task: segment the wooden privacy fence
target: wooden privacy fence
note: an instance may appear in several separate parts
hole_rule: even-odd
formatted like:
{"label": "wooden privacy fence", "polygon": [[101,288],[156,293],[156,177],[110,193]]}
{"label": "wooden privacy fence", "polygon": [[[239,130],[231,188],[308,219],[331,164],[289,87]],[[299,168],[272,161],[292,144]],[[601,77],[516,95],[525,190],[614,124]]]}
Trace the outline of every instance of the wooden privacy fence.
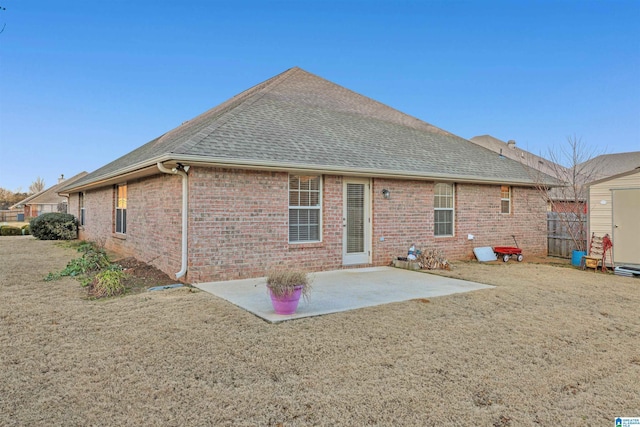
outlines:
{"label": "wooden privacy fence", "polygon": [[18,221],[18,215],[24,212],[21,210],[0,210],[0,222],[13,222]]}
{"label": "wooden privacy fence", "polygon": [[585,243],[584,247],[586,247],[586,236],[587,222],[586,215],[578,215],[571,213],[547,212],[548,255],[557,257],[568,258],[572,258],[572,251],[576,249],[576,245],[572,236],[581,236]]}

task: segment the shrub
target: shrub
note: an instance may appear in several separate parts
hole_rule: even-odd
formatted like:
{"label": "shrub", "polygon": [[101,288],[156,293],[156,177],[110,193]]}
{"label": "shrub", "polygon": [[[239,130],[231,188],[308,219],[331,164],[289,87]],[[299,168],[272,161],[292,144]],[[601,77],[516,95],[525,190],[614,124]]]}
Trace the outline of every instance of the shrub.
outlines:
{"label": "shrub", "polygon": [[30,231],[33,236],[41,240],[72,240],[77,238],[77,221],[74,215],[62,213],[45,213],[35,218],[30,221]]}
{"label": "shrub", "polygon": [[22,234],[26,235],[30,235],[30,227],[27,223],[27,225],[22,226]]}
{"label": "shrub", "polygon": [[12,226],[0,226],[0,236],[11,236],[22,235],[22,232],[21,228]]}
{"label": "shrub", "polygon": [[305,299],[307,299],[311,290],[311,280],[306,272],[294,268],[279,267],[269,270],[267,277],[267,286],[275,296],[282,296],[290,294],[294,292],[294,288],[298,286],[302,286],[302,294]]}
{"label": "shrub", "polygon": [[45,281],[49,281],[56,280],[62,277],[69,276],[79,278],[85,287],[92,280],[81,280],[85,277],[100,270],[110,266],[110,262],[104,249],[90,242],[82,242],[78,248],[78,252],[83,252],[83,257],[72,259],[63,270],[57,273],[50,273],[45,277]]}
{"label": "shrub", "polygon": [[97,273],[91,283],[90,294],[97,298],[114,296],[124,293],[126,288],[122,282],[124,277],[124,273],[119,265],[113,264]]}

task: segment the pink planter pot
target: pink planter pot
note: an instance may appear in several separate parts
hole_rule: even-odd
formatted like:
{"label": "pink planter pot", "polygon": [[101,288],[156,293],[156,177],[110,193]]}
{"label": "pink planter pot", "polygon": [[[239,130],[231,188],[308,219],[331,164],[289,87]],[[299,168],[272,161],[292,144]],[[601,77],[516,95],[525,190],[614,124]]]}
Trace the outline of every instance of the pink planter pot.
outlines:
{"label": "pink planter pot", "polygon": [[297,308],[302,292],[303,286],[296,286],[292,293],[279,296],[274,295],[269,287],[269,294],[270,294],[275,313],[285,315],[294,314]]}

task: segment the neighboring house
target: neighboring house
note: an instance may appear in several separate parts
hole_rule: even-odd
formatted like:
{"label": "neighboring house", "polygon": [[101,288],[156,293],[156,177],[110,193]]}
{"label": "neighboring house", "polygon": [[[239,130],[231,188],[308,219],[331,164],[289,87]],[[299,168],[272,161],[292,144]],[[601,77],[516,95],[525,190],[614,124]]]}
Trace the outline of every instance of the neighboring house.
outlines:
{"label": "neighboring house", "polygon": [[[550,199],[549,209],[558,212],[586,212],[586,191],[582,188],[591,182],[632,170],[640,165],[640,151],[623,153],[605,154],[594,157],[575,166],[577,177],[574,181],[581,187],[575,191],[571,188],[565,189],[558,187],[550,189],[548,194]],[[505,142],[489,135],[471,137],[470,141],[475,143],[511,159],[517,160],[545,174],[561,180],[572,176],[572,170],[522,149],[516,146],[516,142],[512,140]],[[573,208],[577,198],[581,206],[577,209]],[[577,192],[584,193],[584,197],[576,197]]]}
{"label": "neighboring house", "polygon": [[592,182],[588,185],[589,203],[588,218],[589,236],[593,233],[598,236],[609,234],[613,243],[613,263],[617,265],[630,264],[640,265],[640,162],[636,168]]}
{"label": "neighboring house", "polygon": [[[471,141],[488,149],[504,156],[510,159],[516,160],[530,167],[547,175],[554,176],[559,168],[563,167],[550,161],[547,159],[536,155],[517,146],[516,141],[512,140],[505,142],[490,135],[482,135],[470,138]],[[537,174],[533,175],[535,179]]]}
{"label": "neighboring house", "polygon": [[609,177],[630,171],[640,166],[640,151],[631,152],[608,154],[600,155],[593,158],[578,165],[577,168],[581,173],[590,177],[590,181],[600,180]]}
{"label": "neighboring house", "polygon": [[526,255],[546,254],[546,204],[537,191],[528,168],[459,137],[296,67],[253,87],[65,187],[71,213],[84,218],[79,237],[104,242],[107,248],[152,264],[190,283],[263,276],[272,265],[291,265],[314,271],[360,266],[388,265],[394,256],[406,256],[409,246],[441,248],[449,259],[472,259],[475,246],[510,245],[515,234]]}
{"label": "neighboring house", "polygon": [[55,212],[67,212],[67,208],[68,196],[58,194],[59,190],[65,186],[69,185],[87,175],[87,172],[82,172],[66,180],[61,174],[57,184],[40,192],[30,196],[10,207],[10,209],[22,209],[25,218],[36,217],[44,213]]}
{"label": "neighboring house", "polygon": [[[568,168],[553,162],[516,146],[516,141],[512,140],[505,142],[499,139],[489,135],[471,137],[469,140],[475,143],[511,159],[516,160],[530,167],[536,171],[531,178],[543,184],[546,175],[552,176],[561,181],[566,177],[571,175]],[[561,188],[557,187],[546,190],[539,186],[540,191],[545,193],[548,200],[547,207],[548,211],[559,212],[584,212],[585,208],[585,198],[569,187]]]}

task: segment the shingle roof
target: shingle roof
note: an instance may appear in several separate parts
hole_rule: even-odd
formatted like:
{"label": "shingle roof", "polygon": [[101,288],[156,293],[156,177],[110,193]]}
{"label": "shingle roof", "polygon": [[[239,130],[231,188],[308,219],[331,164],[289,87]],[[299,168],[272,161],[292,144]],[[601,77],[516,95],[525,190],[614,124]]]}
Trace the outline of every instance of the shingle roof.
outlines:
{"label": "shingle roof", "polygon": [[514,140],[511,144],[489,135],[483,135],[470,138],[470,141],[493,151],[501,154],[508,158],[518,161],[539,171],[552,176],[556,175],[558,170],[567,169],[560,165],[555,164],[551,161],[543,157],[534,154],[517,146]]}
{"label": "shingle roof", "polygon": [[640,151],[635,152],[617,153],[600,155],[578,165],[578,168],[594,180],[600,180],[604,178],[616,175],[633,170],[640,167]]}
{"label": "shingle roof", "polygon": [[632,189],[634,184],[636,185],[640,185],[640,165],[639,167],[609,176],[607,176],[598,180],[592,181],[587,184],[587,186],[591,186],[623,177],[633,175],[638,175],[638,179],[636,182],[634,179],[632,185],[631,183]]}
{"label": "shingle roof", "polygon": [[425,178],[528,184],[532,181],[526,167],[517,162],[506,159],[469,141],[359,94],[295,67],[249,89],[97,170],[68,188],[77,188],[163,161],[197,162],[238,166],[260,166],[287,169],[305,168],[321,171],[340,171],[368,174],[374,176],[413,176]]}
{"label": "shingle roof", "polygon": [[11,207],[22,205],[49,204],[57,204],[64,201],[65,197],[59,195],[60,190],[65,187],[74,184],[74,183],[89,174],[85,171],[56,184],[38,193],[31,195]]}

